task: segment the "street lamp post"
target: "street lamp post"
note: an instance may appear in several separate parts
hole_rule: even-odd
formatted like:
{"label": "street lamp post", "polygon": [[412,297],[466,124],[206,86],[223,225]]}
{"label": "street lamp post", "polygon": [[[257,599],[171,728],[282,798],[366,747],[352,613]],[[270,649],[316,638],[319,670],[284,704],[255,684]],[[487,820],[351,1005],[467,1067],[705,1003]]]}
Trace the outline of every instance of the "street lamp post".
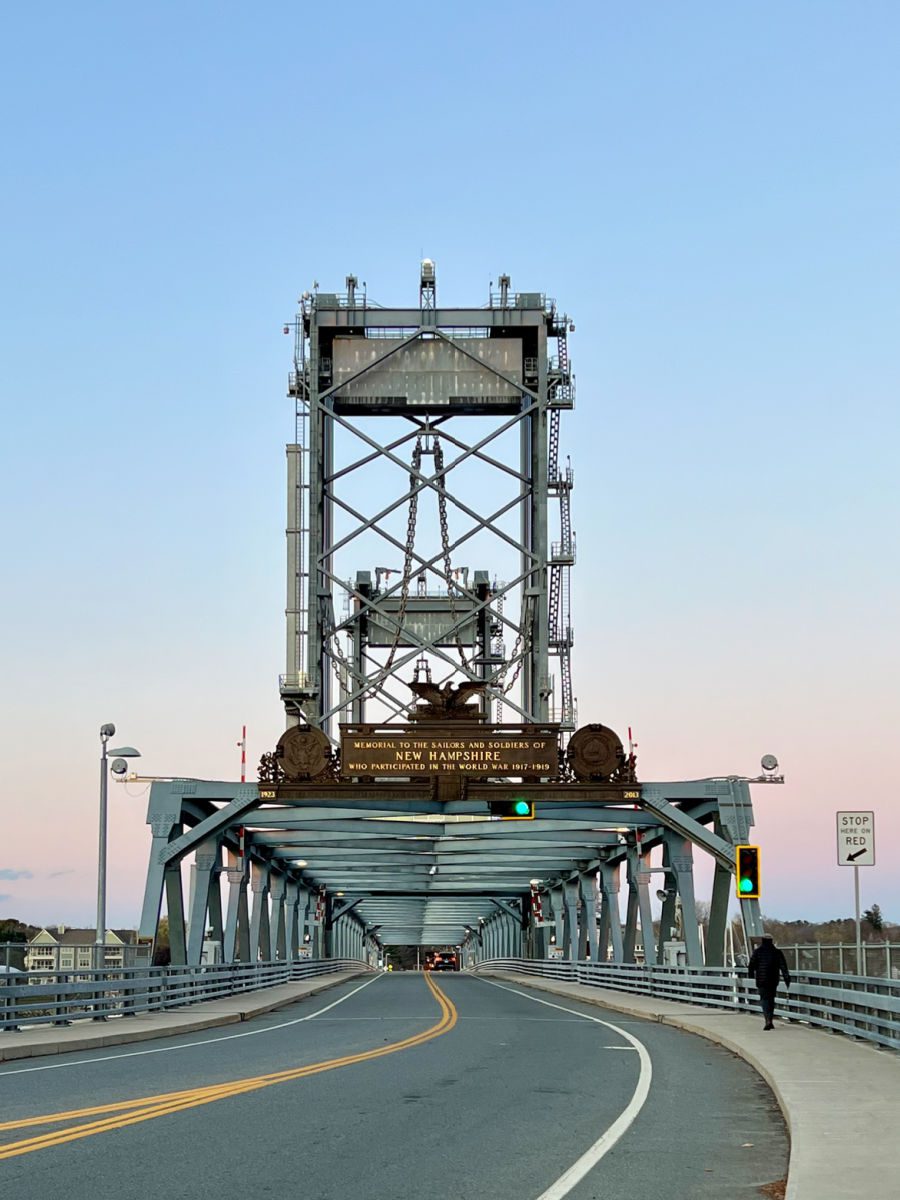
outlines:
{"label": "street lamp post", "polygon": [[100,771],[100,800],[98,866],[97,916],[96,939],[96,968],[101,969],[104,964],[104,953],[103,949],[106,939],[106,895],[108,754],[115,756],[110,769],[117,775],[123,775],[127,769],[125,759],[139,757],[141,752],[129,746],[108,750],[108,739],[116,734],[115,725],[106,722],[100,729],[101,750]]}

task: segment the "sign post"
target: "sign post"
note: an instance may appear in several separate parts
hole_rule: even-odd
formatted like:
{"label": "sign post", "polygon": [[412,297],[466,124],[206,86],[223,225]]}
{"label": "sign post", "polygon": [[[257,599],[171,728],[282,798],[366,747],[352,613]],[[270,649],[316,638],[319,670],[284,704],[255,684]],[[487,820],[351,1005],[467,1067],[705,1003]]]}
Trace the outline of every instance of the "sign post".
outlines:
{"label": "sign post", "polygon": [[859,866],[875,865],[874,811],[840,811],[836,813],[837,823],[837,857],[838,865],[853,865],[854,871],[855,917],[857,953],[857,973],[863,974],[860,914],[859,881]]}

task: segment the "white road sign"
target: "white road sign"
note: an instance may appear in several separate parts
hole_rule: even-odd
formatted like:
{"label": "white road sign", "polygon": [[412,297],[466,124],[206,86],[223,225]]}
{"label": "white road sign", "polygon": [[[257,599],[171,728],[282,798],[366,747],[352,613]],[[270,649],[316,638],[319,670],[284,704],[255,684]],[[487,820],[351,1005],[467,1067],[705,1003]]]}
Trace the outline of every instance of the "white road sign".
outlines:
{"label": "white road sign", "polygon": [[839,865],[863,866],[875,864],[874,820],[874,812],[870,811],[837,812],[837,859]]}

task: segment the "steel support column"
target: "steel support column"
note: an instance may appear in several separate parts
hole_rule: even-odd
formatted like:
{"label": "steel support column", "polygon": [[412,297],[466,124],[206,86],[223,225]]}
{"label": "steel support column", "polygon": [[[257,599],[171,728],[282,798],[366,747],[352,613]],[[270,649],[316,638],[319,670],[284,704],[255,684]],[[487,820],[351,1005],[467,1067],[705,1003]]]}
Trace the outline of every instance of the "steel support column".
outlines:
{"label": "steel support column", "polygon": [[548,951],[550,931],[550,925],[541,925],[533,924],[534,947],[533,958],[539,960],[545,960],[548,956]]}
{"label": "steel support column", "polygon": [[669,859],[670,851],[668,841],[664,840],[662,846],[662,860],[665,870],[665,897],[662,903],[656,961],[661,966],[664,962],[665,951],[664,946],[665,942],[672,940],[672,935],[676,925],[677,899],[677,890],[672,873],[668,869],[670,865]]}
{"label": "steel support column", "polygon": [[763,928],[758,899],[740,899],[740,906],[745,936],[749,944],[749,939],[762,936]]}
{"label": "steel support column", "polygon": [[261,959],[266,962],[271,960],[271,949],[269,915],[269,885],[270,867],[268,863],[259,864],[251,862],[251,888],[253,896],[250,931],[250,945],[251,961],[255,962]]}
{"label": "steel support column", "polygon": [[187,961],[187,950],[181,868],[180,860],[167,862],[164,875],[167,911],[169,927],[170,962],[174,965],[185,965]]}
{"label": "steel support column", "polygon": [[579,914],[577,952],[577,961],[582,962],[589,958],[590,942],[590,931],[592,927],[596,933],[596,898],[592,897],[591,903],[586,903],[584,897],[583,876],[579,875],[578,879],[579,901]]}
{"label": "steel support column", "polygon": [[221,866],[219,845],[216,839],[211,839],[200,846],[195,856],[195,862],[191,865],[190,910],[187,952],[187,962],[191,965],[200,965],[207,928],[207,915],[210,909],[210,902],[214,881],[217,883]]}
{"label": "steel support column", "polygon": [[300,884],[289,878],[286,889],[286,905],[287,909],[286,918],[287,931],[286,940],[286,958],[288,962],[295,962],[301,937],[298,910],[300,903]]}
{"label": "steel support column", "polygon": [[[299,886],[297,912],[297,937],[296,946],[309,945],[309,958],[316,957],[313,937],[314,931],[311,921],[311,908],[314,913],[314,903],[311,892],[301,882]],[[307,943],[307,935],[310,935]]]}
{"label": "steel support column", "polygon": [[564,934],[565,920],[565,911],[563,889],[562,885],[549,889],[548,895],[550,899],[554,926],[555,945],[563,948],[565,954],[565,938]]}
{"label": "steel support column", "polygon": [[628,894],[623,952],[623,961],[627,963],[634,963],[636,959],[637,933],[639,913],[639,897],[636,878],[637,877],[639,857],[637,847],[630,844],[627,851],[626,863]]}
{"label": "steel support column", "polygon": [[660,926],[659,946],[654,931],[650,890],[652,876],[650,872],[651,862],[650,850],[642,850],[635,855],[635,887],[637,894],[644,962],[649,966],[657,961],[662,939],[662,930]]}
{"label": "steel support column", "polygon": [[[706,964],[710,966],[725,966],[725,942],[729,908],[733,878],[732,872],[716,861],[712,888],[706,947]],[[721,837],[722,831],[718,821],[715,830]]]}
{"label": "steel support column", "polygon": [[620,864],[604,862],[600,866],[601,916],[600,961],[607,961],[607,947],[610,942],[612,948],[611,961],[618,964],[624,962],[624,955],[619,904],[620,878]]}
{"label": "steel support column", "polygon": [[703,961],[696,910],[693,871],[692,844],[688,839],[681,838],[674,834],[667,833],[666,840],[669,850],[669,864],[672,870],[681,904],[681,916],[682,938],[684,940],[687,966],[700,967]]}
{"label": "steel support column", "polygon": [[508,932],[508,939],[507,948],[509,957],[514,958],[520,957],[521,945],[520,946],[521,939],[520,920],[510,912],[506,920]]}
{"label": "steel support column", "polygon": [[565,914],[564,927],[564,956],[571,961],[577,961],[578,949],[578,884],[577,879],[564,881],[564,910]]}
{"label": "steel support column", "polygon": [[286,894],[286,876],[279,874],[275,874],[270,883],[271,911],[273,920],[274,932],[272,943],[275,958],[281,961],[285,961],[287,957],[286,945],[287,937],[285,902]]}
{"label": "steel support column", "polygon": [[588,914],[583,924],[586,932],[586,944],[582,953],[582,958],[587,957],[590,962],[597,962],[599,950],[598,933],[596,917],[597,897],[597,886],[596,873],[592,871],[582,872],[579,878],[582,908],[582,912]]}
{"label": "steel support column", "polygon": [[140,936],[157,938],[165,879],[165,865],[162,855],[169,842],[180,836],[183,828],[178,819],[178,813],[172,811],[173,805],[168,795],[154,795],[151,787],[151,796],[148,806],[147,823],[151,826],[152,838],[140,926]]}
{"label": "steel support column", "polygon": [[248,962],[250,957],[249,918],[247,891],[247,872],[245,863],[229,851],[228,856],[229,865],[226,872],[229,888],[223,948],[223,962]]}

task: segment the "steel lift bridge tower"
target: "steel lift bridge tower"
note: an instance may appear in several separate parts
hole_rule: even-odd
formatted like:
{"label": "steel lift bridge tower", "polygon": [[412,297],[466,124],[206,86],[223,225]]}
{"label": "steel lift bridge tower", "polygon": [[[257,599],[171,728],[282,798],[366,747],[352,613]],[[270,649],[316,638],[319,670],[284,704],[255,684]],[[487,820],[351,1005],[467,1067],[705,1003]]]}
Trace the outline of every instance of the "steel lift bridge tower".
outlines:
{"label": "steel lift bridge tower", "polygon": [[[523,722],[557,721],[564,732],[576,728],[571,671],[570,569],[576,558],[569,504],[574,475],[559,462],[560,412],[573,407],[574,389],[566,347],[570,320],[540,293],[511,293],[509,276],[502,276],[486,307],[439,309],[435,265],[427,259],[421,265],[418,308],[400,309],[372,305],[350,275],[345,295],[306,293],[295,327],[295,367],[289,387],[297,402],[297,440],[288,449],[288,536],[287,670],[280,683],[289,725],[305,721],[335,740],[337,719],[366,723],[376,716],[405,719],[411,701],[404,680],[415,672],[443,684],[453,677],[482,682],[482,716],[510,714]],[[550,530],[550,498],[558,502],[558,524]]]}
{"label": "steel lift bridge tower", "polygon": [[[575,404],[567,340],[575,325],[544,294],[513,292],[505,275],[480,307],[440,308],[434,262],[421,263],[417,306],[403,309],[374,304],[352,275],[343,294],[307,292],[294,323],[294,362],[289,385],[297,419],[288,464],[286,670],[279,680],[287,730],[261,762],[258,784],[172,779],[152,784],[148,816],[153,836],[140,932],[154,937],[165,894],[173,962],[201,963],[208,942],[228,961],[291,960],[301,955],[373,958],[385,944],[460,945],[469,959],[500,953],[544,956],[552,933],[569,957],[635,962],[641,932],[645,960],[662,962],[670,928],[680,927],[687,964],[721,964],[736,843],[746,842],[753,817],[747,778],[638,783],[634,760],[611,729],[597,723],[578,726],[572,683],[571,572],[575,562],[571,466],[560,459],[560,414]],[[694,897],[693,848],[713,856],[715,867],[708,942],[700,942]],[[653,871],[663,885],[662,931],[656,940],[650,906]],[[740,900],[746,931],[760,932],[758,901]],[[629,895],[623,932],[618,903],[622,867]],[[182,894],[182,865],[192,855],[188,905]]]}

